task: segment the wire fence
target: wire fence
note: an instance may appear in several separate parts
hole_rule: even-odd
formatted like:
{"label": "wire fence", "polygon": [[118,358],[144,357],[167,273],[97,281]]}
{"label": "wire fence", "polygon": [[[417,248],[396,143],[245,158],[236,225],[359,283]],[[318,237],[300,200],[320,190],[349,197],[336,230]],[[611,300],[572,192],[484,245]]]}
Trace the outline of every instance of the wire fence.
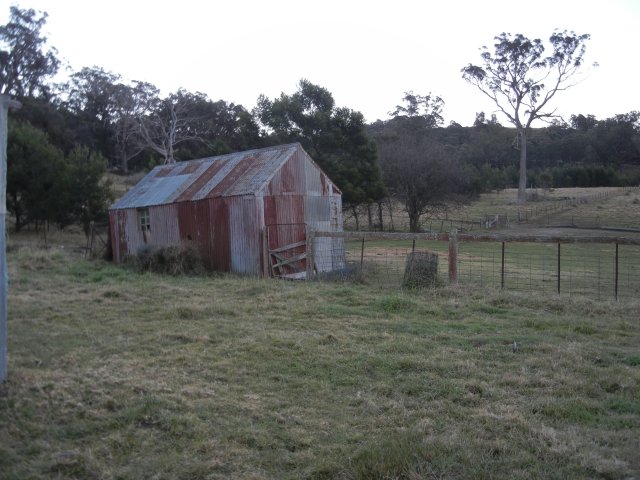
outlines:
{"label": "wire fence", "polygon": [[[585,215],[583,206],[591,204],[597,205],[612,198],[640,193],[639,187],[612,187],[589,194],[559,196],[559,192],[552,193],[536,190],[529,193],[530,201],[524,205],[516,205],[513,197],[513,204],[503,200],[497,205],[485,205],[480,211],[454,210],[452,214],[447,210],[422,221],[421,227],[424,231],[434,233],[445,233],[455,228],[460,231],[474,232],[507,228],[515,225],[532,224],[539,226],[589,228],[607,228],[612,226],[611,215],[595,213]],[[361,223],[357,218],[365,220],[369,231],[407,231],[409,227],[406,213],[401,204],[390,198],[376,205],[366,205],[344,211],[345,224],[358,231]],[[615,225],[633,227],[636,223],[621,225],[618,220]]]}
{"label": "wire fence", "polygon": [[586,216],[572,214],[577,206],[600,202],[609,198],[621,195],[628,192],[637,191],[637,187],[620,187],[622,188],[576,197],[566,197],[549,199],[539,205],[531,205],[493,214],[486,214],[480,217],[470,215],[454,218],[445,217],[432,219],[425,223],[425,227],[428,231],[441,233],[449,231],[455,228],[463,231],[486,230],[500,228],[507,228],[513,225],[527,223],[532,223],[540,226],[593,229],[610,227],[610,215],[594,215]]}
{"label": "wire fence", "polygon": [[331,270],[318,264],[323,259],[313,257],[313,248],[306,253],[312,258],[308,268],[308,277],[321,279],[346,278],[392,288],[421,285],[454,285],[532,292],[551,295],[582,295],[600,299],[612,298],[621,299],[640,298],[640,239],[615,237],[523,237],[496,235],[444,234],[398,234],[371,232],[313,232],[310,244],[317,244],[320,238],[333,237],[332,252],[322,258],[344,258],[344,268]]}

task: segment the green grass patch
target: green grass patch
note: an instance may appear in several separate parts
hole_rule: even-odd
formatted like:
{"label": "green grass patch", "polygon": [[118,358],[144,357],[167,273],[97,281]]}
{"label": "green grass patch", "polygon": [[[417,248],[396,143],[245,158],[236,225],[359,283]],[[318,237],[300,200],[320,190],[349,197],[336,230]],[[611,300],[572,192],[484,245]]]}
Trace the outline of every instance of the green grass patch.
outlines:
{"label": "green grass patch", "polygon": [[640,424],[640,360],[636,349],[640,342],[639,301],[608,302],[580,297],[562,298],[491,290],[443,289],[403,290],[376,285],[266,281],[229,275],[187,277],[142,273],[100,262],[89,262],[51,251],[21,249],[10,253],[11,288],[9,302],[9,381],[0,387],[0,478],[16,478],[353,479],[480,478],[633,478],[640,469],[636,446]]}

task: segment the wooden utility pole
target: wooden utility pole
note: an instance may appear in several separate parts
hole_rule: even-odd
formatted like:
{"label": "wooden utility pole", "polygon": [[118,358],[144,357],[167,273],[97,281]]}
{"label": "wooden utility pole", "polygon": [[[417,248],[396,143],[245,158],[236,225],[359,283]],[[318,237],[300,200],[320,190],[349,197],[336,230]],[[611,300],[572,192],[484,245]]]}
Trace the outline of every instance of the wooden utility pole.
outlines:
{"label": "wooden utility pole", "polygon": [[7,377],[7,366],[8,362],[7,347],[7,304],[8,282],[8,273],[6,259],[6,189],[7,167],[7,147],[8,125],[8,112],[9,108],[20,108],[21,104],[18,102],[10,99],[8,95],[0,94],[0,383],[3,383]]}

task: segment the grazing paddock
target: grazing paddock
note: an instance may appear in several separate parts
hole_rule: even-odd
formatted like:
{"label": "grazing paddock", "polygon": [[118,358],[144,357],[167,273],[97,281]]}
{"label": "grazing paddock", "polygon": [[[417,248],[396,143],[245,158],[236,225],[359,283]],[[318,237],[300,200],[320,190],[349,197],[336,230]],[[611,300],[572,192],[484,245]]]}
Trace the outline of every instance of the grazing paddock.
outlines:
{"label": "grazing paddock", "polygon": [[[561,242],[541,237],[535,241],[515,241],[518,237],[496,236],[485,236],[478,242],[477,237],[461,235],[456,243],[456,256],[457,284],[469,288],[492,288],[548,295],[587,296],[597,299],[615,298],[619,300],[640,298],[640,241],[632,238],[620,238],[617,245],[613,238],[604,237],[597,239],[591,237],[563,236]],[[337,233],[329,235],[344,237],[344,254],[347,264],[344,275],[348,277],[356,276],[360,281],[389,288],[400,287],[410,263],[411,252],[432,252],[438,256],[438,284],[443,285],[450,283],[450,244],[446,235],[422,235],[361,233],[349,232],[343,234]],[[428,237],[439,237],[439,240],[424,240]],[[322,233],[316,232],[313,236],[322,237]],[[330,255],[338,256],[340,252]]]}
{"label": "grazing paddock", "polygon": [[[561,188],[550,191],[533,190],[528,194],[536,200],[522,205],[517,202],[517,189],[506,189],[497,193],[484,193],[467,205],[451,206],[446,212],[436,211],[430,216],[423,216],[421,226],[424,231],[446,232],[453,228],[471,231],[486,230],[486,222],[498,216],[501,220],[490,229],[516,228],[520,226],[535,227],[571,227],[590,228],[615,227],[640,229],[640,189],[636,187],[600,187],[598,188]],[[385,202],[382,208],[384,231],[409,232],[409,219],[401,201],[395,200],[390,203]],[[360,230],[378,230],[379,225],[368,225],[366,207],[359,210]],[[345,230],[356,230],[356,223],[352,212],[345,212]],[[371,211],[373,224],[379,221],[377,206],[372,206]]]}
{"label": "grazing paddock", "polygon": [[[224,479],[350,479],[487,478],[625,479],[640,476],[640,303],[636,298],[620,302],[575,294],[567,297],[486,288],[481,284],[404,291],[375,283],[273,281],[230,276],[178,277],[139,273],[105,263],[79,260],[65,251],[24,246],[10,251],[9,380],[0,387],[0,478],[7,479],[85,478]],[[460,254],[474,259],[479,253],[460,249]]]}

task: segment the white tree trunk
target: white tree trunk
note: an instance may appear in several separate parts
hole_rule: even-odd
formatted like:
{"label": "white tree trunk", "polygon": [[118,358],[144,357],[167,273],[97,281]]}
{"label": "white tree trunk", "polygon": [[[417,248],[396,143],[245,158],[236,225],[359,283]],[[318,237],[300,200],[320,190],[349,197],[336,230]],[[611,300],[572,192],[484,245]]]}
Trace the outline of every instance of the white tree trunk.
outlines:
{"label": "white tree trunk", "polygon": [[518,196],[518,203],[525,203],[527,199],[526,191],[527,177],[527,134],[526,129],[520,129],[518,133],[520,138],[520,156],[519,173]]}

